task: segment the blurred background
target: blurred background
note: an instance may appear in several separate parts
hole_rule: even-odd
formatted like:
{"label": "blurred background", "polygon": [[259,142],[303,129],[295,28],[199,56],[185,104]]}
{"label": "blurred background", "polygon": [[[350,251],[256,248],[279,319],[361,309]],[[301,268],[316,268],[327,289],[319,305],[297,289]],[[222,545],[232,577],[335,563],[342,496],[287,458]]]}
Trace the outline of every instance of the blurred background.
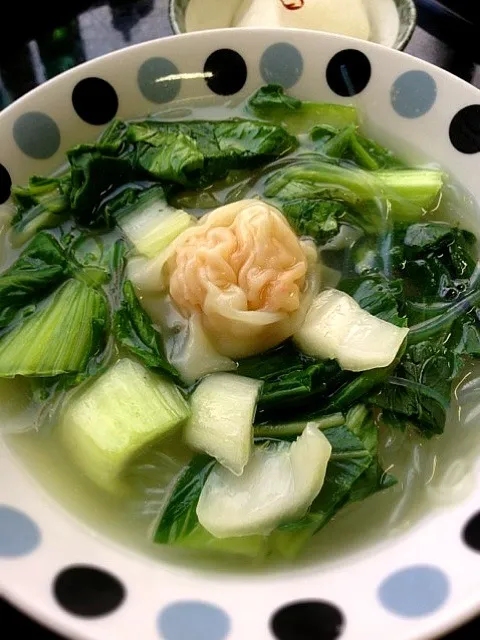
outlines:
{"label": "blurred background", "polygon": [[[84,61],[128,45],[172,34],[168,16],[168,0],[68,0],[61,3],[29,0],[18,1],[2,0],[3,18],[0,22],[0,109],[45,80]],[[417,0],[418,14],[418,26],[406,51],[445,68],[480,87],[480,43],[480,0]],[[3,8],[8,2],[8,16]]]}
{"label": "blurred background", "polygon": [[[60,3],[49,0],[0,0],[0,109],[43,82],[85,61],[129,45],[173,34],[168,17],[168,0],[64,0]],[[450,71],[480,88],[480,0],[416,0],[418,12],[418,25],[406,51]],[[48,631],[26,617],[0,598],[0,638],[7,640],[21,636],[33,640],[58,640],[59,636]],[[476,640],[480,638],[480,617],[442,640]]]}

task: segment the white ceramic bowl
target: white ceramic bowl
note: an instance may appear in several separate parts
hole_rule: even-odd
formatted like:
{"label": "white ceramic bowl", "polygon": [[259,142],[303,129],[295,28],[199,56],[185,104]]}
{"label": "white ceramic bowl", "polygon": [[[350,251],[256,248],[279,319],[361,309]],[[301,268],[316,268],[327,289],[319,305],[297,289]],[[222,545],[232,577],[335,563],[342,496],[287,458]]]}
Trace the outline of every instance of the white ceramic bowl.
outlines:
{"label": "white ceramic bowl", "polygon": [[[373,542],[359,540],[359,548],[331,558],[327,552],[299,565],[256,571],[222,566],[221,570],[180,559],[167,549],[153,556],[84,519],[80,494],[66,484],[61,489],[78,508],[72,512],[51,485],[49,473],[42,473],[42,483],[6,441],[0,441],[0,593],[65,636],[87,640],[154,640],[250,640],[323,638],[409,640],[434,637],[480,610],[480,563],[479,466],[474,464],[473,492],[446,508],[430,511],[396,536]],[[54,79],[16,102],[0,114],[0,197],[7,198],[10,180],[21,184],[33,173],[46,174],[62,164],[65,151],[75,143],[94,140],[111,117],[129,118],[154,112],[170,101],[213,96],[212,88],[231,97],[246,96],[266,81],[282,82],[298,98],[357,104],[366,130],[401,153],[410,150],[438,162],[480,202],[480,92],[462,81],[415,58],[373,44],[311,32],[264,30],[225,30],[174,37],[138,45],[89,62]],[[480,219],[474,211],[465,224],[479,231]],[[346,95],[345,70],[354,96]],[[170,82],[154,83],[158,75],[169,76]],[[207,59],[210,76],[203,74]]]}

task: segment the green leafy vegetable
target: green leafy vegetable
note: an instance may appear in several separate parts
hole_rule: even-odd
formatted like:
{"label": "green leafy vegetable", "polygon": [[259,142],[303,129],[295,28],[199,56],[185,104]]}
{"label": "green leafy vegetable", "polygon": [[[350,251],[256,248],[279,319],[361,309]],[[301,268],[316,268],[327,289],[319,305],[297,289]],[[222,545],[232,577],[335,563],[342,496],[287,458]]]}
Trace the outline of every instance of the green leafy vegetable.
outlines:
{"label": "green leafy vegetable", "polygon": [[330,158],[339,160],[352,162],[364,169],[374,171],[381,169],[400,168],[404,166],[390,150],[383,147],[374,141],[361,135],[356,124],[351,124],[341,129],[336,129],[323,124],[314,128],[311,133],[311,137],[317,149]]}
{"label": "green leafy vegetable", "polygon": [[192,224],[192,217],[184,211],[171,207],[167,202],[165,190],[160,186],[154,186],[142,191],[131,189],[121,194],[122,205],[115,203],[115,218],[124,233],[139,252],[149,257],[153,257],[157,255],[171,243],[175,238]]}
{"label": "green leafy vegetable", "polygon": [[345,217],[348,212],[348,205],[341,202],[330,200],[321,200],[296,199],[280,202],[280,208],[297,234],[301,236],[303,235],[312,237],[318,245],[322,245],[338,234],[341,220]]}
{"label": "green leafy vegetable", "polygon": [[199,175],[204,166],[204,156],[200,150],[195,139],[180,132],[164,132],[162,136],[158,134],[146,142],[138,144],[136,148],[135,163],[136,167],[143,170],[149,177],[159,180],[177,182],[183,185],[189,184],[193,181],[192,175]]}
{"label": "green leafy vegetable", "polygon": [[239,362],[237,372],[242,375],[264,381],[257,407],[256,422],[261,423],[272,419],[284,421],[289,416],[289,412],[296,414],[314,410],[332,390],[349,378],[349,373],[345,374],[334,361],[319,362],[312,358],[303,354],[290,342],[286,342],[278,347],[258,356],[253,356]]}
{"label": "green leafy vegetable", "polygon": [[171,123],[152,120],[130,123],[128,130],[128,139],[135,144],[136,152],[135,166],[146,172],[152,177],[185,185],[201,186],[210,180],[222,178],[231,170],[257,166],[267,161],[272,160],[294,149],[298,144],[295,138],[290,135],[282,127],[249,120],[233,119],[226,121],[192,121],[184,123]]}
{"label": "green leafy vegetable", "polygon": [[356,436],[348,422],[344,426],[329,428],[323,431],[332,446],[332,455],[329,462],[323,488],[312,504],[308,512],[301,520],[280,526],[271,536],[270,542],[272,549],[283,557],[291,559],[295,558],[314,534],[326,525],[331,519],[348,501],[355,484],[369,468],[373,460],[371,452],[361,439]]}
{"label": "green leafy vegetable", "polygon": [[353,485],[349,497],[349,502],[354,502],[361,501],[374,494],[395,485],[397,481],[391,474],[386,473],[383,469],[377,454],[378,448],[378,428],[373,419],[371,411],[368,411],[365,405],[357,405],[350,410],[347,415],[346,422],[353,433],[364,443],[365,447],[373,457],[372,462],[365,472]]}
{"label": "green leafy vegetable", "polygon": [[153,327],[151,321],[141,306],[136,296],[132,283],[128,280],[123,283],[121,303],[119,309],[114,313],[113,332],[118,343],[129,352],[133,354],[144,364],[148,367],[165,373],[181,384],[181,379],[179,373],[168,361],[165,355],[160,335]]}
{"label": "green leafy vegetable", "polygon": [[248,107],[259,117],[263,116],[269,119],[275,112],[279,113],[284,112],[297,111],[302,108],[302,102],[296,98],[287,95],[281,85],[277,84],[270,84],[262,87],[248,100]]}
{"label": "green leafy vegetable", "polygon": [[265,183],[265,196],[283,201],[302,199],[311,199],[336,200],[356,208],[356,217],[348,220],[366,231],[382,231],[385,222],[377,215],[377,219],[373,218],[371,206],[366,211],[364,206],[380,201],[387,202],[393,218],[414,222],[420,219],[424,211],[432,208],[438,199],[443,183],[443,174],[439,171],[428,169],[381,170],[373,173],[356,168],[348,168],[321,161],[317,162],[298,162],[281,169],[270,177]]}
{"label": "green leafy vegetable", "polygon": [[320,122],[334,127],[342,127],[353,123],[357,123],[358,117],[356,109],[350,106],[334,104],[299,101],[286,95],[280,85],[270,84],[259,89],[248,101],[247,108],[257,116],[279,125],[285,126],[290,133],[295,135],[307,132]]}
{"label": "green leafy vegetable", "polygon": [[[300,436],[303,432],[308,423],[306,420],[301,422],[293,422],[282,424],[263,424],[255,426],[254,431],[255,438],[291,439]],[[316,426],[321,430],[344,425],[345,419],[342,413],[338,412],[315,420]]]}
{"label": "green leafy vegetable", "polygon": [[349,279],[343,279],[339,284],[339,289],[347,293],[355,299],[361,307],[373,315],[398,326],[406,326],[405,319],[400,316],[399,312],[399,308],[403,298],[403,288],[401,279],[393,280],[388,280],[383,274],[372,274]]}
{"label": "green leafy vegetable", "polygon": [[105,194],[119,187],[133,178],[133,172],[130,160],[124,157],[118,157],[118,149],[116,145],[84,144],[73,148],[67,154],[71,169],[71,180],[70,203],[73,214],[78,223],[85,226],[98,225],[110,227],[113,221],[97,214],[98,206]]}
{"label": "green leafy vegetable", "polygon": [[11,323],[19,310],[26,306],[34,303],[46,295],[70,275],[69,265],[63,249],[54,237],[45,232],[37,234],[9,269],[0,275],[0,328],[4,328]]}
{"label": "green leafy vegetable", "polygon": [[370,402],[383,409],[405,416],[411,424],[415,425],[424,436],[429,437],[443,432],[447,410],[449,406],[452,382],[458,371],[458,364],[455,354],[441,343],[429,342],[420,343],[409,347],[395,373],[379,391],[371,397]]}
{"label": "green leafy vegetable", "polygon": [[77,280],[68,280],[38,308],[35,312],[0,339],[0,377],[12,377],[17,375],[48,377],[85,371],[90,359],[99,353],[103,347],[108,318],[106,298],[102,294]]}
{"label": "green leafy vegetable", "polygon": [[16,206],[16,212],[12,221],[13,232],[12,240],[16,247],[21,245],[42,229],[54,227],[60,224],[70,212],[70,201],[69,197],[71,185],[70,175],[59,178],[47,178],[36,176],[31,177],[27,186],[13,186],[12,191],[12,196]]}
{"label": "green leafy vegetable", "polygon": [[158,544],[167,544],[206,552],[234,554],[259,559],[266,555],[266,539],[262,536],[251,536],[217,539],[204,529],[198,521],[196,509],[200,495],[206,480],[215,463],[214,459],[204,455],[196,455],[178,477],[172,492],[161,516],[154,535],[154,542]]}
{"label": "green leafy vegetable", "polygon": [[165,544],[173,544],[186,537],[194,530],[198,523],[196,509],[202,488],[208,475],[216,462],[213,458],[205,455],[197,455],[183,471],[177,481],[159,522],[154,537],[154,542]]}

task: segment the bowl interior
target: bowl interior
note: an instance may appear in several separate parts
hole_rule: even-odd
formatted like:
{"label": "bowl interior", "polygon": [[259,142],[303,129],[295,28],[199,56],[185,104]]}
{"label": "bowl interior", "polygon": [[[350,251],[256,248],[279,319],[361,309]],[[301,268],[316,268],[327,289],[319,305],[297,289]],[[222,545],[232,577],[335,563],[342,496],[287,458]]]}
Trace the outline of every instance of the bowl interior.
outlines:
{"label": "bowl interior", "polygon": [[[460,417],[466,426],[457,454],[465,463],[460,472],[472,479],[468,491],[411,522],[393,537],[365,538],[369,525],[358,524],[363,543],[351,547],[348,553],[332,553],[329,542],[299,566],[258,571],[225,565],[216,569],[162,552],[153,563],[148,554],[131,547],[128,537],[110,538],[108,527],[98,526],[79,487],[58,485],[54,470],[36,471],[48,462],[34,451],[18,453],[19,447],[4,440],[0,443],[0,526],[12,528],[21,545],[7,548],[0,529],[0,589],[11,599],[69,636],[99,640],[106,637],[131,638],[135,632],[143,638],[201,638],[164,632],[165,613],[187,602],[194,605],[179,616],[207,619],[205,639],[273,638],[268,624],[277,610],[298,600],[328,601],[318,624],[323,628],[332,610],[345,628],[345,638],[386,637],[403,640],[430,636],[475,610],[478,587],[478,558],[462,539],[462,530],[477,511],[476,395],[479,385],[473,376],[466,385],[467,409]],[[474,124],[480,101],[476,89],[421,61],[375,45],[335,36],[291,30],[226,30],[188,35],[139,45],[88,63],[43,85],[0,114],[0,193],[8,196],[9,182],[24,183],[31,174],[47,175],[63,163],[65,151],[75,144],[94,140],[113,117],[132,118],[167,110],[173,115],[188,106],[192,98],[203,103],[238,102],[266,82],[279,82],[298,98],[354,105],[360,110],[364,131],[414,162],[436,161],[465,189],[465,206],[458,215],[463,227],[480,230],[478,167],[480,138]],[[98,615],[83,614],[59,594],[63,573],[81,565],[105,572],[123,586],[114,606]],[[412,615],[405,607],[405,587],[396,589],[402,596],[393,603],[382,596],[382,584],[409,570],[413,570],[416,601],[423,603]],[[340,52],[350,78],[350,94],[344,86],[328,79]],[[452,412],[448,446],[459,441]],[[214,70],[215,84],[208,83],[207,67]],[[442,481],[454,482],[445,469]],[[106,515],[97,504],[99,520]],[[277,639],[290,637],[275,631]],[[432,588],[438,596],[429,599]]]}

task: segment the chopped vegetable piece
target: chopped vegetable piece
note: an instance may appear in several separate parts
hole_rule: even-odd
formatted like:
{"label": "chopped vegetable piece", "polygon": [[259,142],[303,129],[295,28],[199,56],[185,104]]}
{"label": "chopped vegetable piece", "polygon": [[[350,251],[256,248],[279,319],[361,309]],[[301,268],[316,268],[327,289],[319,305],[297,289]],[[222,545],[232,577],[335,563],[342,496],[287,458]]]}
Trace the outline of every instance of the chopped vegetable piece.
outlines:
{"label": "chopped vegetable piece", "polygon": [[214,537],[201,526],[196,515],[197,504],[204,484],[215,463],[213,459],[204,455],[196,455],[179,476],[155,530],[154,541],[158,544],[166,544],[208,552],[231,554],[253,558],[261,558],[265,556],[267,551],[266,538],[262,536],[250,536],[218,539]]}
{"label": "chopped vegetable piece", "polygon": [[141,360],[144,365],[170,376],[177,382],[181,381],[179,373],[168,361],[165,355],[159,332],[155,330],[150,319],[141,306],[136,296],[134,288],[129,280],[124,282],[120,307],[114,314],[113,331],[118,343]]}
{"label": "chopped vegetable piece", "polygon": [[131,204],[116,212],[115,218],[125,234],[139,252],[150,258],[156,255],[170,244],[174,239],[194,222],[193,218],[185,212],[168,205],[163,188],[159,187],[154,187],[139,194],[137,199]]}
{"label": "chopped vegetable piece", "polygon": [[122,476],[135,456],[179,427],[189,416],[188,406],[181,393],[172,382],[150,372],[137,362],[123,358],[69,402],[62,416],[60,427],[60,436],[63,444],[77,464],[90,479],[103,489],[112,492],[124,492]]}
{"label": "chopped vegetable piece", "polygon": [[297,140],[281,127],[261,122],[238,119],[222,121],[163,122],[156,120],[148,120],[129,123],[127,135],[135,147],[134,165],[152,178],[185,185],[200,186],[213,180],[225,177],[230,170],[257,166],[267,161],[272,160],[297,147]]}
{"label": "chopped vegetable piece", "polygon": [[296,135],[307,132],[319,122],[335,127],[347,126],[358,121],[358,115],[355,107],[335,104],[300,101],[285,95],[283,88],[279,85],[271,84],[259,89],[248,101],[248,108],[257,116],[270,122],[284,126],[291,134]]}
{"label": "chopped vegetable piece", "polygon": [[[262,424],[254,427],[254,432],[255,438],[288,439],[300,436],[303,432],[307,425],[306,421],[295,422],[280,424]],[[346,421],[342,413],[339,412],[317,419],[314,423],[318,429],[323,430],[338,426],[342,426]]]}
{"label": "chopped vegetable piece", "polygon": [[54,227],[62,223],[65,218],[70,212],[70,206],[69,195],[71,186],[70,175],[59,178],[47,178],[36,176],[31,177],[27,186],[13,186],[12,191],[12,197],[17,206],[17,210],[12,221],[13,232],[12,239],[14,245],[18,246],[29,240],[34,234],[42,229]]}
{"label": "chopped vegetable piece", "polygon": [[252,428],[258,396],[263,382],[228,373],[215,373],[204,378],[196,388],[191,397],[191,416],[185,428],[184,434],[186,443],[193,448],[207,453],[215,458],[227,469],[236,475],[241,475],[250,457],[253,438]]}
{"label": "chopped vegetable piece", "polygon": [[27,376],[55,376],[60,374],[82,372],[86,367],[91,357],[96,354],[103,345],[105,332],[108,320],[106,299],[102,294],[77,280],[68,280],[33,313],[0,339],[0,377]]}
{"label": "chopped vegetable piece", "polygon": [[241,476],[236,476],[218,464],[213,468],[204,485],[197,507],[197,514],[200,524],[215,537],[224,538],[260,534],[268,534],[283,522],[302,517],[322,487],[332,447],[327,439],[314,423],[309,423],[302,434],[294,443],[272,442],[262,446],[256,446],[251,459]]}
{"label": "chopped vegetable piece", "polygon": [[[358,168],[349,168],[325,162],[299,162],[281,169],[269,177],[265,185],[265,195],[270,198],[276,198],[282,201],[302,199],[317,199],[341,201],[355,208],[357,215],[356,225],[366,229],[382,231],[382,220],[375,220],[375,215],[370,209],[364,210],[367,203],[378,201],[387,201],[393,219],[414,222],[419,221],[424,212],[435,206],[441,193],[444,175],[441,171],[430,169],[381,170],[374,172],[364,171]],[[355,224],[355,219],[349,216],[348,221]]]}
{"label": "chopped vegetable piece", "polygon": [[388,366],[395,358],[408,332],[408,328],[402,328],[375,317],[361,308],[355,300],[345,293],[333,289],[322,292],[314,301],[308,312],[304,323],[295,336],[295,340],[300,349],[308,354],[327,359],[336,359],[343,368],[352,371],[364,371]]}
{"label": "chopped vegetable piece", "polygon": [[69,277],[70,269],[63,249],[54,237],[44,232],[37,234],[24,250],[10,268],[0,275],[0,328],[6,327],[14,318],[19,309],[25,306],[30,305],[48,293],[63,281]]}
{"label": "chopped vegetable piece", "polygon": [[322,432],[328,439],[332,448],[332,452],[328,465],[324,483],[320,492],[303,518],[283,524],[272,533],[270,543],[272,550],[281,556],[290,559],[295,558],[310,540],[313,535],[327,524],[349,500],[353,492],[359,491],[353,495],[359,495],[360,490],[366,491],[367,487],[375,487],[370,494],[380,489],[376,476],[368,482],[359,485],[377,459],[372,457],[371,439],[363,436],[366,431],[370,436],[372,427],[376,430],[370,412],[365,412],[361,404],[360,407],[354,406],[348,413],[345,425],[328,429]]}
{"label": "chopped vegetable piece", "polygon": [[218,372],[234,371],[237,366],[233,360],[219,353],[215,348],[204,330],[199,316],[196,314],[191,316],[186,326],[175,336],[170,356],[170,360],[176,367],[187,384],[192,384],[206,375]]}

